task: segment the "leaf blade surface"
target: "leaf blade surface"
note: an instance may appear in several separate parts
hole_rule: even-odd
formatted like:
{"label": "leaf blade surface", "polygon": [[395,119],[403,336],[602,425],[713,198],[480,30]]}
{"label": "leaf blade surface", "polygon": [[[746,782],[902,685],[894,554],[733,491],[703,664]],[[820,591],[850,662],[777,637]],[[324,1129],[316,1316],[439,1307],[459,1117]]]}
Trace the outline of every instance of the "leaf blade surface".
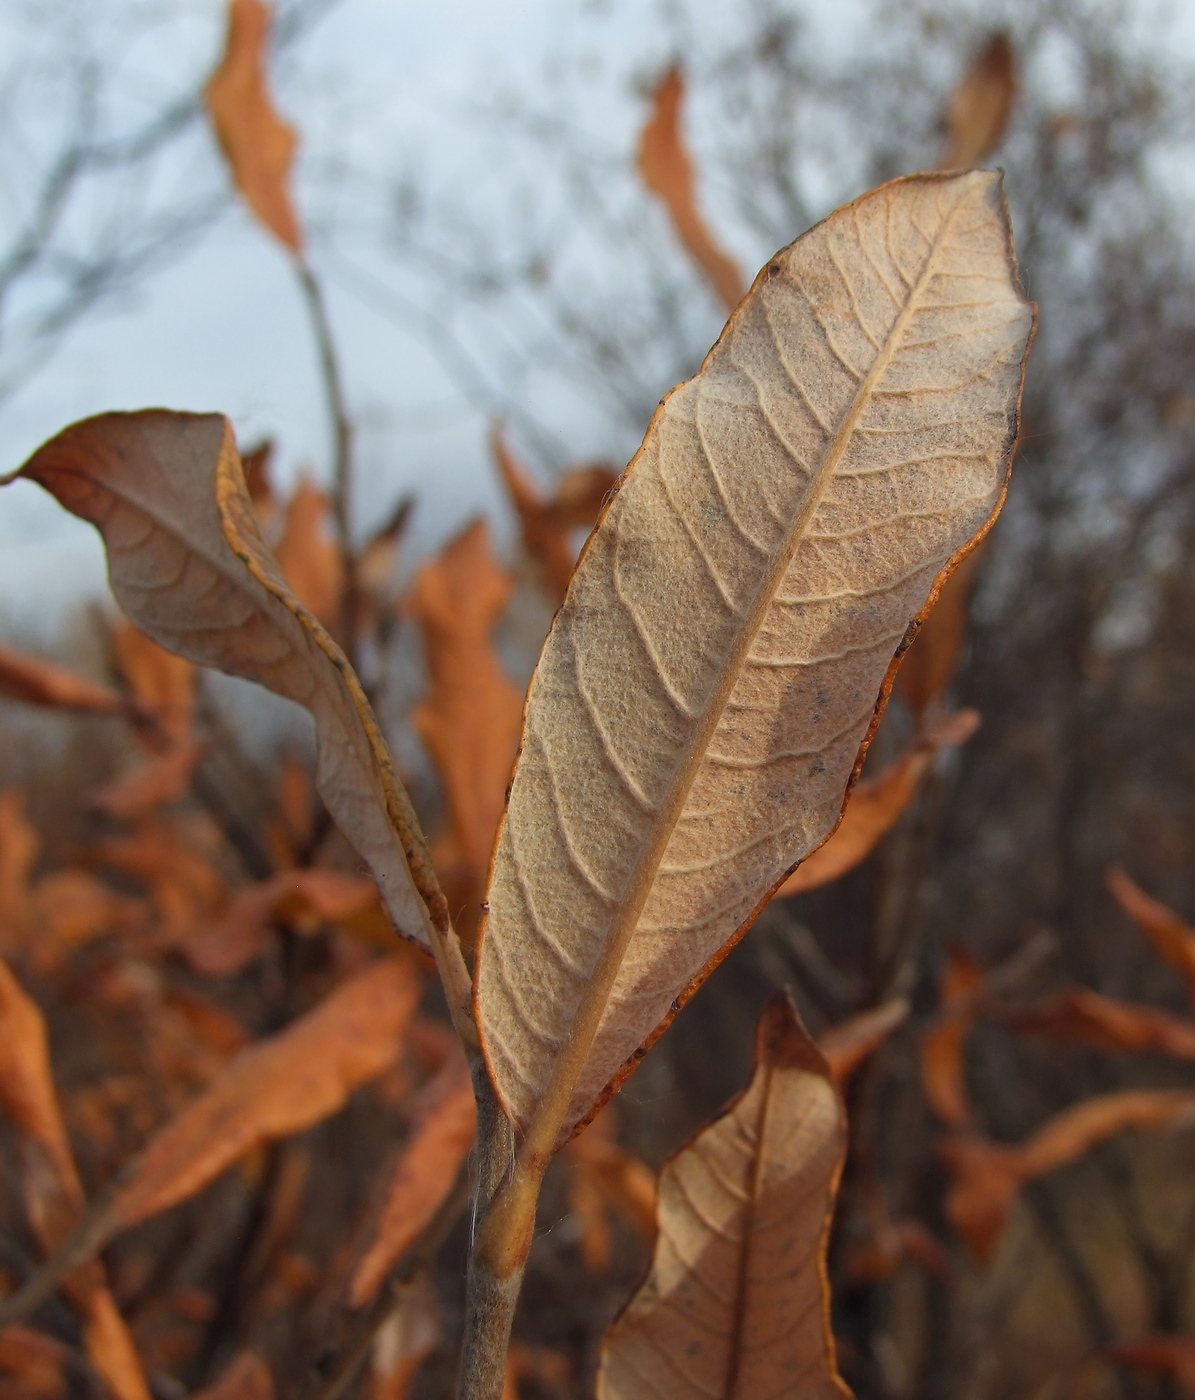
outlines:
{"label": "leaf blade surface", "polygon": [[478,967],[477,1000],[482,1041],[500,1099],[519,1123],[551,1099],[566,1137],[740,933],[783,877],[833,830],[877,710],[876,698],[911,623],[926,608],[940,574],[980,535],[1002,500],[1033,313],[1018,289],[998,177],[977,173],[897,180],[835,213],[768,264],[696,377],[667,396],[582,558],[537,668],[526,709],[522,749],[493,864]]}

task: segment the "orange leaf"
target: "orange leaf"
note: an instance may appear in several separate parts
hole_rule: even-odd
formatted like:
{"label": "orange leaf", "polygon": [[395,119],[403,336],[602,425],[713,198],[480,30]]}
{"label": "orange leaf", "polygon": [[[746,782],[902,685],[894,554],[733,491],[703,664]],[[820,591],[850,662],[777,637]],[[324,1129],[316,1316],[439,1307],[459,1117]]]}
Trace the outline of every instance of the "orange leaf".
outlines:
{"label": "orange leaf", "polygon": [[939,748],[964,743],[980,724],[978,712],[964,708],[935,728],[923,734],[909,750],[885,766],[875,777],[858,782],[850,795],[838,828],[778,887],[777,897],[788,897],[834,881],[861,863],[895,824],[917,790]]}
{"label": "orange leaf", "polygon": [[1111,999],[1083,988],[1074,988],[1026,1011],[1008,1013],[1005,1018],[1015,1029],[1060,1039],[1078,1041],[1105,1049],[1137,1051],[1158,1051],[1186,1058],[1195,1058],[1195,1022],[1153,1008]]}
{"label": "orange leaf", "polygon": [[1182,974],[1187,981],[1191,1000],[1195,1004],[1195,930],[1167,906],[1149,896],[1117,865],[1107,871],[1105,879],[1108,888],[1121,907],[1146,935],[1160,956]]}
{"label": "orange leaf", "polygon": [[91,794],[89,804],[95,811],[116,820],[135,821],[147,816],[159,807],[178,800],[187,791],[195,768],[206,748],[200,740],[183,738],[149,760],[120,775]]}
{"label": "orange leaf", "polygon": [[421,626],[430,681],[429,692],[411,717],[432,758],[443,784],[447,824],[432,853],[454,917],[464,908],[461,932],[466,939],[475,925],[498,821],[501,815],[521,725],[522,697],[503,670],[491,642],[491,633],[510,596],[513,581],[492,557],[485,523],[477,520],[452,539],[438,556],[420,568],[405,607]]}
{"label": "orange leaf", "polygon": [[982,164],[1000,144],[1010,117],[1016,90],[1013,50],[1007,36],[1002,33],[993,33],[976,55],[971,65],[951,95],[947,117],[947,145],[939,165],[944,170],[969,168]]}
{"label": "orange leaf", "polygon": [[1179,1091],[1126,1091],[1088,1098],[1059,1113],[1020,1146],[996,1144],[977,1137],[950,1139],[939,1144],[939,1154],[953,1177],[946,1203],[946,1215],[979,1262],[987,1262],[995,1252],[1006,1217],[1022,1184],[1073,1162],[1099,1143],[1130,1127],[1146,1129],[1170,1126],[1195,1114],[1195,1095]]}
{"label": "orange leaf", "polygon": [[983,968],[963,949],[956,946],[948,950],[942,978],[940,1021],[922,1039],[920,1057],[921,1083],[927,1100],[941,1119],[955,1128],[963,1128],[970,1122],[971,1112],[966,1086],[964,1051],[966,1040],[975,1018],[975,993],[984,980]]}
{"label": "orange leaf", "polygon": [[943,584],[932,607],[907,650],[896,673],[894,688],[918,717],[943,697],[951,682],[966,642],[971,594],[975,583],[982,550],[982,544],[964,558]]}
{"label": "orange leaf", "polygon": [[491,451],[519,519],[523,548],[540,572],[544,586],[557,604],[563,599],[577,559],[571,533],[581,528],[591,529],[619,475],[613,469],[598,463],[573,469],[559,477],[555,497],[545,497],[513,452],[499,424],[494,426],[490,435]]}
{"label": "orange leaf", "polygon": [[274,551],[276,562],[296,596],[327,627],[337,622],[344,581],[344,569],[340,548],[331,531],[329,498],[306,477],[301,477],[287,505],[283,532]]}
{"label": "orange leaf", "polygon": [[747,287],[735,262],[716,243],[696,205],[693,168],[680,129],[680,109],[684,94],[684,81],[680,69],[674,66],[663,75],[653,94],[651,115],[641,134],[638,155],[638,168],[645,185],[664,202],[680,242],[729,312],[734,310],[743,297]]}
{"label": "orange leaf", "polygon": [[196,668],[193,663],[168,651],[129,621],[123,620],[112,629],[110,641],[117,668],[138,703],[155,716],[165,736],[168,746],[179,741],[189,733],[193,720],[196,689]]}
{"label": "orange leaf", "polygon": [[562,1151],[568,1170],[566,1183],[570,1210],[580,1226],[579,1247],[585,1267],[592,1273],[601,1273],[611,1265],[612,1247],[608,1218],[612,1214],[620,1215],[646,1240],[655,1237],[656,1191],[654,1175],[644,1162],[616,1142],[617,1121],[611,1104],[607,1104],[583,1133],[573,1139]]}
{"label": "orange leaf", "polygon": [[213,923],[183,931],[173,942],[196,970],[218,976],[234,975],[262,954],[267,946],[272,922],[277,918],[320,924],[350,919],[380,904],[376,884],[368,878],[329,869],[291,869],[237,891],[221,916]]}
{"label": "orange leaf", "polygon": [[272,1376],[264,1361],[254,1351],[244,1350],[238,1352],[213,1384],[194,1395],[193,1400],[273,1400],[274,1388]]}
{"label": "orange leaf", "polygon": [[37,1330],[19,1324],[10,1326],[0,1331],[0,1375],[12,1377],[19,1385],[19,1391],[12,1392],[0,1381],[0,1393],[18,1400],[65,1400],[69,1390],[63,1369],[70,1357],[69,1348],[57,1339]]}
{"label": "orange leaf", "polygon": [[129,714],[131,708],[127,699],[112,689],[89,680],[65,668],[7,646],[0,646],[0,696],[31,704],[81,713],[100,714]]}
{"label": "orange leaf", "polygon": [[1185,1397],[1195,1397],[1195,1339],[1182,1336],[1155,1334],[1116,1344],[1107,1348],[1104,1353],[1106,1359],[1115,1364],[1171,1376],[1177,1381],[1180,1393]]}
{"label": "orange leaf", "polygon": [[391,1173],[373,1240],[358,1264],[349,1290],[349,1305],[357,1309],[371,1300],[386,1274],[427,1225],[452,1190],[462,1163],[473,1145],[476,1124],[475,1103],[467,1063],[458,1048],[424,1093],[409,1139]]}
{"label": "orange leaf", "polygon": [[819,1046],[829,1066],[832,1080],[841,1090],[856,1069],[908,1016],[910,1007],[906,998],[898,997],[878,1007],[863,1011],[832,1027],[820,1037]]}
{"label": "orange leaf", "polygon": [[[83,1211],[84,1196],[63,1123],[51,1069],[45,1025],[39,1008],[23,991],[4,962],[0,961],[0,1101],[22,1134],[23,1182],[29,1220],[45,1253],[50,1254],[63,1242]],[[94,1259],[75,1269],[62,1280],[62,1289],[80,1315],[87,1354],[116,1400],[151,1400],[133,1342],[109,1292],[102,1264]]]}
{"label": "orange leaf", "polygon": [[324,1001],[281,1032],[245,1050],[227,1065],[214,1082],[150,1140],[131,1176],[103,1213],[105,1239],[194,1195],[230,1165],[262,1143],[294,1134],[336,1113],[354,1090],[389,1068],[400,1048],[403,1032],[422,994],[419,981],[404,958],[375,962],[340,986]]}
{"label": "orange leaf", "polygon": [[225,54],[204,92],[215,135],[229,164],[236,185],[253,213],[281,242],[298,254],[303,239],[289,194],[288,179],[297,143],[295,131],[275,113],[268,91],[265,70],[265,50],[272,16],[270,8],[260,0],[230,0]]}

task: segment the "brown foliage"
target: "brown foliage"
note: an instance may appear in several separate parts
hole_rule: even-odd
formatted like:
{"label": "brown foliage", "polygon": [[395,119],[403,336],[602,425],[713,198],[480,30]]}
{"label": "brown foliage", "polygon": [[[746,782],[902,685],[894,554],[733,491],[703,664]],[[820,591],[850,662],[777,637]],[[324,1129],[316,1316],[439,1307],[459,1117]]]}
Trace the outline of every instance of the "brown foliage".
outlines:
{"label": "brown foliage", "polygon": [[664,202],[680,241],[729,313],[735,309],[747,289],[737,265],[718,245],[697,208],[694,174],[680,128],[681,106],[684,95],[684,78],[678,67],[667,69],[653,92],[651,116],[641,132],[637,163],[644,184]]}
{"label": "brown foliage", "polygon": [[1146,894],[1118,865],[1108,870],[1106,877],[1108,888],[1122,908],[1146,936],[1160,956],[1174,967],[1186,979],[1191,999],[1195,1005],[1195,930],[1170,908]]}
{"label": "brown foliage", "polygon": [[986,41],[951,95],[947,115],[947,143],[940,164],[941,169],[961,169],[983,164],[997,148],[1002,140],[1012,111],[1016,90],[1013,48],[1006,34],[994,33]]}
{"label": "brown foliage", "polygon": [[215,134],[226,157],[238,188],[257,219],[296,254],[302,248],[302,236],[287,183],[297,144],[296,132],[273,110],[264,66],[272,10],[260,0],[229,0],[226,48],[220,64],[207,85],[205,96]]}

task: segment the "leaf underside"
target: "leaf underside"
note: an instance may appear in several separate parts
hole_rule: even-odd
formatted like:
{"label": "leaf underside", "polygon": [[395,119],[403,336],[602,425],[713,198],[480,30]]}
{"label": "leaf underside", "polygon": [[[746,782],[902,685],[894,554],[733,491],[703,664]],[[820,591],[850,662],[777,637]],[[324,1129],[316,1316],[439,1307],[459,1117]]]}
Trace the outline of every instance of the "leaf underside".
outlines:
{"label": "leaf underside", "polygon": [[607,1335],[599,1369],[598,1400],[754,1400],[798,1396],[805,1400],[846,1400],[849,1392],[837,1373],[828,1313],[825,1248],[845,1143],[844,1118],[824,1060],[805,1034],[787,999],[777,998],[761,1018],[755,1073],[747,1091],[663,1168],[659,1181],[658,1235],[649,1277]]}
{"label": "leaf underside", "polygon": [[1019,290],[999,176],[976,172],[898,179],[838,211],[772,259],[695,377],[668,395],[585,552],[545,647],[528,698],[522,748],[493,864],[477,977],[478,1023],[494,1083],[507,1110],[524,1126],[572,1047],[587,1045],[560,1136],[584,1119],[751,919],[775,886],[833,831],[877,713],[877,697],[910,625],[926,608],[936,581],[991,523],[1005,486],[1034,311]]}
{"label": "leaf underside", "polygon": [[68,510],[95,525],[105,540],[111,588],[128,617],[163,646],[188,659],[256,682],[306,707],[317,723],[317,787],[332,817],[372,870],[394,924],[406,937],[428,946],[428,904],[434,901],[434,884],[416,884],[431,861],[364,694],[339,648],[291,591],[263,543],[253,513],[230,424],[221,416],[147,410],[134,413],[109,413],[75,424],[44,444],[15,475],[38,481]]}

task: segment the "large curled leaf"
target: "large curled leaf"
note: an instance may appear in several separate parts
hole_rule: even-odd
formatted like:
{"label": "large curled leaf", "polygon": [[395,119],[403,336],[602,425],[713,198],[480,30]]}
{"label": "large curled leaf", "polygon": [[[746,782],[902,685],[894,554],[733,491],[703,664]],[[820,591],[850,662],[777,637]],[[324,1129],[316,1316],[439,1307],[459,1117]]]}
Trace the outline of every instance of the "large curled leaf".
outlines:
{"label": "large curled leaf", "polygon": [[479,1026],[495,1085],[509,1112],[525,1125],[540,1103],[566,1136],[741,933],[778,883],[834,830],[900,644],[946,572],[993,518],[1005,486],[1033,312],[1019,290],[999,177],[979,172],[899,179],[841,209],[772,259],[696,376],[668,395],[585,552],[547,642],[529,693],[522,748],[492,870],[478,969]]}
{"label": "large curled leaf", "polygon": [[760,1018],[755,1073],[748,1090],[662,1169],[659,1183],[658,1234],[650,1275],[607,1335],[599,1373],[598,1400],[640,1400],[661,1395],[673,1400],[760,1400],[764,1397],[799,1396],[803,1400],[842,1400],[850,1394],[837,1373],[828,1316],[829,1292],[825,1276],[825,1249],[845,1144],[845,1119],[824,1058],[804,1033],[788,1000],[778,997]]}
{"label": "large curled leaf", "polygon": [[117,600],[135,623],[173,653],[257,682],[307,708],[316,720],[318,752],[316,784],[331,815],[371,868],[394,923],[407,938],[429,945],[429,905],[436,913],[438,891],[422,835],[361,688],[339,648],[288,587],[260,537],[230,426],[223,417],[148,410],[105,414],[74,424],[42,446],[13,476],[36,480],[66,508],[99,528],[107,549],[109,577]]}

